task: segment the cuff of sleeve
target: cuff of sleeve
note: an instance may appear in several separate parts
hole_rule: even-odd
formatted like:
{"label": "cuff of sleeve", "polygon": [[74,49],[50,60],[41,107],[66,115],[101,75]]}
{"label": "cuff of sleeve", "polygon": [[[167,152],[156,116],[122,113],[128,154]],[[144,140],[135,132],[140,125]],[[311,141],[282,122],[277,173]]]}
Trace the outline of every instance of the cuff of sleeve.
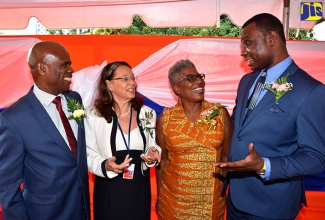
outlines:
{"label": "cuff of sleeve", "polygon": [[[151,148],[150,146],[147,150],[146,148],[145,154],[147,155],[149,150],[153,147],[155,148],[158,152],[161,157],[161,148],[158,146],[152,146]],[[149,164],[145,162],[144,162],[146,166],[150,168],[151,167],[158,166],[159,164],[156,160],[155,163]]]}
{"label": "cuff of sleeve", "polygon": [[107,171],[106,168],[106,163],[107,159],[103,161],[101,165],[102,172],[105,177],[108,178],[113,178],[119,175],[117,174],[112,171]]}
{"label": "cuff of sleeve", "polygon": [[269,179],[271,170],[271,166],[269,158],[262,158],[264,161],[264,166],[266,166],[262,168],[265,169],[265,172],[262,174],[259,175],[264,179]]}
{"label": "cuff of sleeve", "polygon": [[101,167],[103,175],[107,178],[108,178],[106,168],[106,163],[107,159],[105,160],[101,163]]}
{"label": "cuff of sleeve", "polygon": [[157,161],[153,162],[155,163],[149,164],[146,162],[144,162],[146,166],[150,168],[151,167],[157,166],[158,165]]}

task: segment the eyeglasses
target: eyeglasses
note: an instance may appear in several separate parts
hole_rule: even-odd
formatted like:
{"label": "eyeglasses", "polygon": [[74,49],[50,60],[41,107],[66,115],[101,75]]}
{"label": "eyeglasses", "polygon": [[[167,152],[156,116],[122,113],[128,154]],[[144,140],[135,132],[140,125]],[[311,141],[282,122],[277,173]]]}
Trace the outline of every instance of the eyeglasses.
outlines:
{"label": "eyeglasses", "polygon": [[199,79],[204,80],[205,78],[205,74],[200,74],[196,75],[190,74],[186,76],[185,77],[180,79],[174,83],[174,85],[179,83],[185,79],[186,79],[191,82],[197,81],[196,80],[197,78],[201,78]]}
{"label": "eyeglasses", "polygon": [[110,80],[122,80],[124,82],[128,82],[132,80],[133,81],[137,81],[138,79],[138,77],[137,76],[133,77],[135,76],[125,76],[118,78],[114,78]]}

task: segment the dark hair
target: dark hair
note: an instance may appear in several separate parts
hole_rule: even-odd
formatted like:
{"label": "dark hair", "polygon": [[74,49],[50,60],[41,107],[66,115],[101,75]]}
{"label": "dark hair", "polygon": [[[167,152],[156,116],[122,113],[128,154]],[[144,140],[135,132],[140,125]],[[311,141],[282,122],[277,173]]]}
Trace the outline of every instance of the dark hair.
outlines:
{"label": "dark hair", "polygon": [[273,15],[271,14],[266,13],[262,13],[254,16],[245,22],[242,28],[244,28],[250,24],[253,23],[255,23],[257,28],[264,36],[265,38],[270,32],[271,31],[275,31],[280,37],[283,42],[286,43],[285,35],[283,25],[279,19]]}
{"label": "dark hair", "polygon": [[[97,86],[96,97],[94,101],[94,106],[99,116],[104,117],[108,123],[112,123],[112,117],[115,113],[116,114],[112,107],[117,108],[119,107],[113,98],[112,94],[107,87],[105,79],[106,80],[108,80],[112,79],[115,74],[116,71],[119,66],[126,66],[130,68],[131,70],[131,67],[127,62],[123,61],[115,61],[117,62],[112,62],[106,65],[102,70],[97,82]],[[139,97],[141,96],[136,95],[135,98],[131,99],[130,102],[133,109],[138,110],[143,106],[144,102],[143,98]]]}
{"label": "dark hair", "polygon": [[189,60],[188,59],[184,60],[183,59],[178,61],[169,69],[168,76],[170,85],[172,85],[176,82],[177,78],[177,77],[180,73],[181,70],[187,67],[194,67],[195,69],[195,65]]}

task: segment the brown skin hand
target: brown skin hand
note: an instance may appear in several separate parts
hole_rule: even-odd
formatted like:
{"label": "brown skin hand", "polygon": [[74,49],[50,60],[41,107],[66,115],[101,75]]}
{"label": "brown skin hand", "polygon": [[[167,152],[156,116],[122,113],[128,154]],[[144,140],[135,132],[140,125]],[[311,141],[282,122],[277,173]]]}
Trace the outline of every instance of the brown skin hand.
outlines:
{"label": "brown skin hand", "polygon": [[249,154],[245,159],[233,162],[217,163],[216,163],[213,165],[227,171],[249,172],[254,172],[259,171],[263,168],[264,162],[264,161],[260,155],[256,152],[252,143],[251,142],[248,148],[249,150]]}

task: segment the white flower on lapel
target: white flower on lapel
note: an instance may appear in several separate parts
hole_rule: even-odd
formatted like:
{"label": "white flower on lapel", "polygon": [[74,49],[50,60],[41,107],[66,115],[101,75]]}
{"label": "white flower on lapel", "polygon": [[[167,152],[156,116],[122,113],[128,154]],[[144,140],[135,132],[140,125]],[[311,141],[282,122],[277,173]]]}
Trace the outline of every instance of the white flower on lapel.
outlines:
{"label": "white flower on lapel", "polygon": [[68,112],[70,112],[73,114],[67,119],[73,119],[80,122],[80,124],[82,120],[85,115],[85,113],[84,106],[81,104],[76,100],[72,98],[68,97],[66,97],[67,100]]}
{"label": "white flower on lapel", "polygon": [[141,124],[140,125],[143,129],[144,130],[150,134],[151,138],[153,138],[153,129],[155,128],[156,124],[155,120],[153,118],[153,110],[149,111],[151,112],[145,112],[145,118],[140,119]]}

